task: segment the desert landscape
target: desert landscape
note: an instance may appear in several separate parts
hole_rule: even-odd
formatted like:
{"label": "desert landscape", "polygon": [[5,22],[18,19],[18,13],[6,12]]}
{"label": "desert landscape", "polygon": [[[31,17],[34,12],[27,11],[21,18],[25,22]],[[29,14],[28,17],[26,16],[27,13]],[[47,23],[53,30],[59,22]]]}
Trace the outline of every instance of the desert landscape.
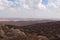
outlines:
{"label": "desert landscape", "polygon": [[0,0],[0,40],[60,40],[60,0]]}
{"label": "desert landscape", "polygon": [[54,21],[50,20],[52,21],[48,20],[50,21],[45,20],[41,20],[39,21],[0,21],[0,40],[60,40],[60,21]]}

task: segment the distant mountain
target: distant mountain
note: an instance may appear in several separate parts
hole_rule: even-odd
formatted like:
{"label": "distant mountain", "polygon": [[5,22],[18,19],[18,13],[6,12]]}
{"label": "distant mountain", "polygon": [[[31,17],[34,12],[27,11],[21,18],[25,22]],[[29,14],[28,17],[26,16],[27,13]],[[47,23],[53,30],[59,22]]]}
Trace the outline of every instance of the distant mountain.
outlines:
{"label": "distant mountain", "polygon": [[28,18],[26,19],[21,19],[17,18],[13,19],[11,18],[12,19],[8,18],[3,19],[5,18],[0,18],[0,24],[4,24],[13,25],[17,25],[22,26],[34,24],[38,23],[42,23],[51,22],[55,22],[57,20],[53,20],[43,19],[39,20],[41,19],[31,19],[33,18],[29,19]]}
{"label": "distant mountain", "polygon": [[0,21],[58,21],[56,20],[50,19],[38,18],[0,18]]}

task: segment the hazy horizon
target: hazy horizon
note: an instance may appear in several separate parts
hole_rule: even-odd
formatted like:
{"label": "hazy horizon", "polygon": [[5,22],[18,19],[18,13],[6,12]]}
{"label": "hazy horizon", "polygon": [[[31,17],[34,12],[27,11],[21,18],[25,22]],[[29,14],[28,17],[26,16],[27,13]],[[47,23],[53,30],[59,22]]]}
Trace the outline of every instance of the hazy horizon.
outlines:
{"label": "hazy horizon", "polygon": [[39,18],[0,18],[0,21],[60,21],[59,19],[51,19]]}

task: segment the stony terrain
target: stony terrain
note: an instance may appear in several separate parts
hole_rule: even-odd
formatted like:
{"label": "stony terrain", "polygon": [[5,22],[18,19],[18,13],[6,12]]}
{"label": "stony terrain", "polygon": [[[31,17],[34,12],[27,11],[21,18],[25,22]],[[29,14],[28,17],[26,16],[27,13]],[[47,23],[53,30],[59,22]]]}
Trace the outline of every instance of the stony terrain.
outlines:
{"label": "stony terrain", "polygon": [[11,25],[5,24],[0,24],[0,40],[60,40],[60,21],[57,21],[53,22],[39,23],[34,24],[23,26]]}

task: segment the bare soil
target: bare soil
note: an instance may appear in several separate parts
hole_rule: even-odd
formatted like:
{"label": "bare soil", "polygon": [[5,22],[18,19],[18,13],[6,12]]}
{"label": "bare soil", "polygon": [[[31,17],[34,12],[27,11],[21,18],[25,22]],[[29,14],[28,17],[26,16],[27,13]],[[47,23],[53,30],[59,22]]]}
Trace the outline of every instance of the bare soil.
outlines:
{"label": "bare soil", "polygon": [[[18,25],[16,25],[17,23],[14,24],[15,23],[10,21],[10,22],[0,22],[0,40],[60,40],[60,21],[54,21],[54,22],[45,22],[44,23],[42,22],[42,23],[38,23],[38,22],[32,23],[32,22],[29,22],[29,25],[28,22],[27,23],[28,25],[25,25],[26,22],[24,22]],[[21,26],[22,24],[23,26]],[[24,23],[24,25],[23,24]],[[13,25],[12,24],[13,24]]]}

